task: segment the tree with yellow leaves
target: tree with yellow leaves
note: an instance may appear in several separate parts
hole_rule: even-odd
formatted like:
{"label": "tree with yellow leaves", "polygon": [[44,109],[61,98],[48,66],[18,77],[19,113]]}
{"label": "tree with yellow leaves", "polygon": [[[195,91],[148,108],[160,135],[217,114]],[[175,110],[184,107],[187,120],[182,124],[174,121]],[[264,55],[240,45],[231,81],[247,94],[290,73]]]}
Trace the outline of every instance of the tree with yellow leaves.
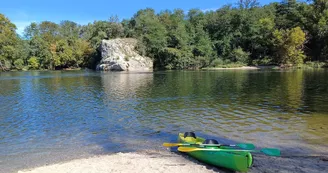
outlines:
{"label": "tree with yellow leaves", "polygon": [[288,29],[284,30],[284,29],[279,30],[275,30],[273,33],[273,44],[275,49],[277,53],[275,60],[277,63],[284,64],[302,64],[305,58],[305,56],[303,50],[303,46],[306,39],[305,33],[304,33],[300,27],[294,27],[296,28]]}

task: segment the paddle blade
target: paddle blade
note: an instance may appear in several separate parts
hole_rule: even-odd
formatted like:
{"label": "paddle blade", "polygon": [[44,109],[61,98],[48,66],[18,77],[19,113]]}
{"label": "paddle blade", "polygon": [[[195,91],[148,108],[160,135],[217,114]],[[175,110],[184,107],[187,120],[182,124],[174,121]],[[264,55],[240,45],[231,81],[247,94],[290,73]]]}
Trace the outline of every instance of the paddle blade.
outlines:
{"label": "paddle blade", "polygon": [[279,149],[271,148],[265,148],[260,151],[267,155],[272,156],[280,156],[281,154],[281,153]]}
{"label": "paddle blade", "polygon": [[255,149],[255,145],[250,143],[242,143],[235,145],[237,146],[244,149],[248,150],[252,150]]}
{"label": "paddle blade", "polygon": [[183,152],[191,152],[199,150],[198,148],[186,147],[180,147],[179,146],[178,151]]}
{"label": "paddle blade", "polygon": [[163,143],[163,146],[166,147],[172,147],[179,146],[179,143]]}

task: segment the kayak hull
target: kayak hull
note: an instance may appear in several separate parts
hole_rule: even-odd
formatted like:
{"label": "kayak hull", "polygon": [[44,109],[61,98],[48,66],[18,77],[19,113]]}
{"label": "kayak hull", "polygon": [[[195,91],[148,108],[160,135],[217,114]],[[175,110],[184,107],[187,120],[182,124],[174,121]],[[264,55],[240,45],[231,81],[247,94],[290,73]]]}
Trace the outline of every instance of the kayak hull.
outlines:
{"label": "kayak hull", "polygon": [[[234,152],[232,149],[231,152],[221,151],[198,151],[188,152],[188,156],[189,155],[198,160],[208,164],[220,167],[222,167],[236,171],[243,172],[247,172],[250,167],[252,166],[253,161],[252,156],[250,152]],[[201,144],[205,139],[197,137],[196,139],[191,137],[188,137],[184,138],[184,134],[180,132],[178,139],[178,141],[182,143]],[[227,149],[228,148],[233,149],[232,147],[219,147]],[[216,147],[206,147],[209,148],[218,148]]]}

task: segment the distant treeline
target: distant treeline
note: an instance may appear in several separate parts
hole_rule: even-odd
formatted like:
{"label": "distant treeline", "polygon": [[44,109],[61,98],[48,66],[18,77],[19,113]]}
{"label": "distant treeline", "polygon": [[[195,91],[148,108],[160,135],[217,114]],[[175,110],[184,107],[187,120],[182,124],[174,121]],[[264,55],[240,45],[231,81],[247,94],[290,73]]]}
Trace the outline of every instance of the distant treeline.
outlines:
{"label": "distant treeline", "polygon": [[56,69],[78,67],[86,67],[93,68],[100,59],[99,46],[102,39],[110,39],[122,37],[138,38],[139,42],[137,49],[141,54],[151,57],[154,61],[154,67],[158,69],[187,69],[207,67],[253,65],[299,65],[305,62],[321,62],[326,63],[328,59],[328,0],[311,0],[304,2],[299,2],[295,0],[284,0],[279,3],[272,3],[261,7],[256,0],[240,0],[236,3],[224,6],[215,11],[204,11],[197,9],[193,9],[188,12],[178,9],[171,11],[167,10],[157,13],[152,9],[139,10],[132,18],[119,21],[118,17],[111,17],[106,21],[95,21],[86,25],[80,25],[71,21],[63,21],[58,24],[48,21],[37,23],[31,23],[25,30],[23,36],[19,36],[16,32],[16,26],[0,13],[0,60],[3,69]]}

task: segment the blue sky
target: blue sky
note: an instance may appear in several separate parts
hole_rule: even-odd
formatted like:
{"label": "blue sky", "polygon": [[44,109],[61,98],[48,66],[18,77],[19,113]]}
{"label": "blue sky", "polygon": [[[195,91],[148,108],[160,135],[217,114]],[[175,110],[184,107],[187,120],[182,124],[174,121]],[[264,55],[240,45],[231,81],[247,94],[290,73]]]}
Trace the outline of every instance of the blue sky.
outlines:
{"label": "blue sky", "polygon": [[[70,20],[82,24],[86,24],[95,20],[105,20],[114,15],[118,15],[120,19],[132,17],[139,9],[143,9],[149,7],[154,9],[158,12],[167,9],[171,10],[178,8],[185,10],[196,8],[203,10],[214,10],[226,4],[235,4],[238,0],[163,0],[159,1],[155,0],[92,0],[94,1],[86,0],[50,0],[52,1],[44,0],[2,0],[0,7],[0,12],[9,18],[17,27],[17,32],[21,34],[26,26],[27,26],[32,22],[38,22],[47,20],[58,23],[62,20]],[[281,0],[257,0],[262,5],[272,2]]]}

